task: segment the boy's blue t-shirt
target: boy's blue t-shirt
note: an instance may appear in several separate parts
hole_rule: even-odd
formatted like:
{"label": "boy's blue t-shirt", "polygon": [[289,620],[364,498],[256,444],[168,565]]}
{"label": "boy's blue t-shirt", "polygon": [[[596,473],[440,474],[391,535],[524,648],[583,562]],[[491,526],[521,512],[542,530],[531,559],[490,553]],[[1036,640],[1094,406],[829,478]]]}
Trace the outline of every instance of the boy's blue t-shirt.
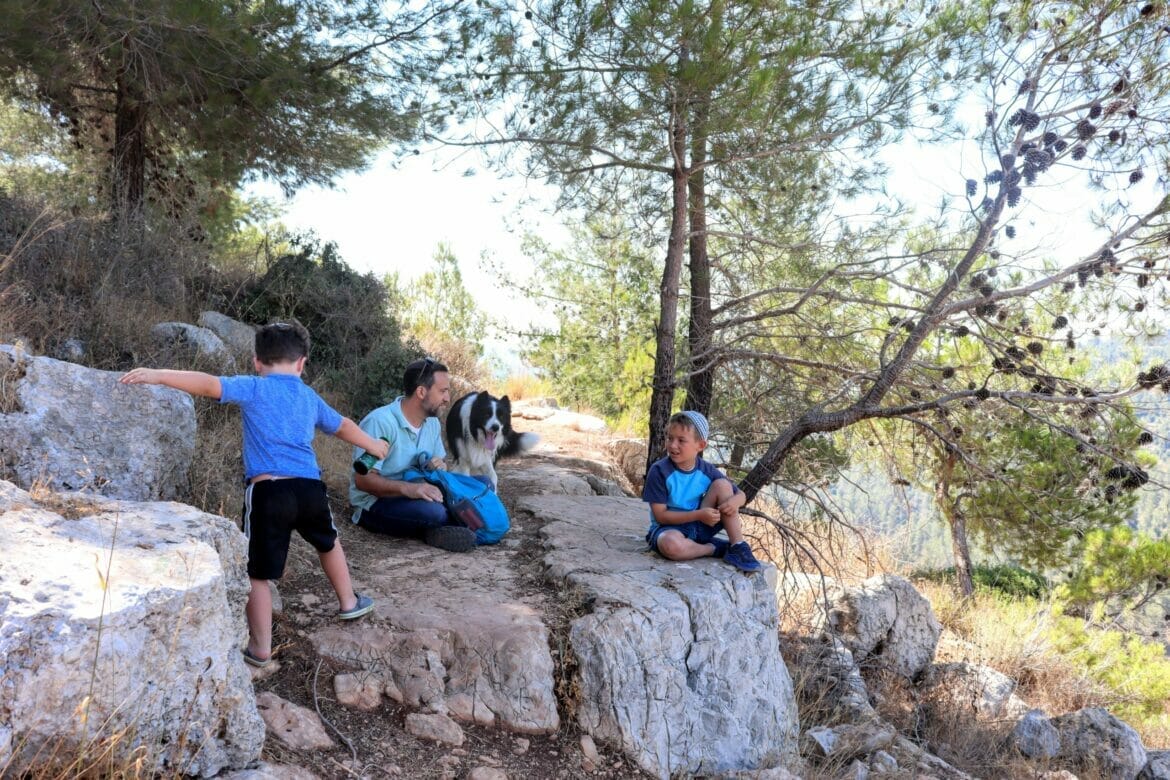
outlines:
{"label": "boy's blue t-shirt", "polygon": [[320,479],[320,471],[312,445],[316,428],[332,436],[339,430],[344,418],[322,400],[299,376],[292,374],[270,374],[265,376],[244,376],[220,377],[222,392],[219,403],[232,403],[241,407],[243,426],[243,457],[246,482],[259,474]]}
{"label": "boy's blue t-shirt", "polygon": [[[652,465],[647,474],[643,487],[642,498],[647,504],[664,503],[669,511],[693,511],[699,508],[703,497],[714,481],[729,478],[720,471],[699,457],[696,461],[695,467],[689,471],[684,471],[676,467],[669,457],[664,457]],[[649,532],[653,532],[658,526],[651,508]],[[733,490],[738,493],[738,489],[733,483]]]}

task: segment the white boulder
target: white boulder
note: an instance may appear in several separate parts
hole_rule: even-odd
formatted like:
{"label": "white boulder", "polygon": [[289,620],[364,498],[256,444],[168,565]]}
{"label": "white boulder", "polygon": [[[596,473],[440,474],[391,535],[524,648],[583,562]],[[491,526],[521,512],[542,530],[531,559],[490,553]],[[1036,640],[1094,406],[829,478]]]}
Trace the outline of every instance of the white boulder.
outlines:
{"label": "white boulder", "polygon": [[118,384],[120,373],[101,371],[49,358],[30,356],[13,347],[0,344],[0,385],[6,386],[0,396],[0,478],[8,478],[27,489],[37,484],[58,491],[84,490],[107,496],[139,501],[175,498],[185,483],[194,452],[196,424],[192,398],[183,392],[157,386],[130,386]]}
{"label": "white boulder", "polygon": [[567,593],[576,593],[586,614],[571,622],[569,641],[578,666],[577,725],[599,741],[615,745],[651,776],[725,775],[738,771],[791,765],[796,759],[798,733],[797,710],[791,681],[779,651],[774,567],[748,577],[719,560],[703,559],[684,563],[670,562],[646,552],[643,536],[647,520],[645,503],[631,498],[548,495],[518,499],[517,509],[549,520],[542,529],[548,578]]}
{"label": "white boulder", "polygon": [[66,759],[109,747],[113,761],[143,759],[146,773],[212,776],[224,768],[242,768],[259,758],[265,734],[241,652],[245,636],[244,608],[249,586],[245,570],[246,540],[231,521],[180,504],[123,502],[75,493],[35,498],[7,481],[0,484],[0,628],[0,657],[5,658],[0,687],[0,765],[16,775],[49,754]]}

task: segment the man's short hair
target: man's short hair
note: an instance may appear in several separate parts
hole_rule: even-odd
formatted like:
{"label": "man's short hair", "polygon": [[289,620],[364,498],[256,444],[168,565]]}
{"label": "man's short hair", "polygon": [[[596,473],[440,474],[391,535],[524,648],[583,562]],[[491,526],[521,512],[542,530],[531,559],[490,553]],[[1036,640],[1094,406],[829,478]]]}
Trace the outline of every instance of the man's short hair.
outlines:
{"label": "man's short hair", "polygon": [[418,387],[430,388],[434,382],[435,374],[449,371],[448,367],[434,358],[427,357],[411,362],[404,371],[403,380],[403,391],[406,396],[411,396]]}
{"label": "man's short hair", "polygon": [[310,347],[310,337],[308,331],[301,325],[295,322],[289,323],[279,322],[263,326],[256,332],[254,349],[256,357],[262,364],[269,365],[279,362],[291,362],[308,356]]}

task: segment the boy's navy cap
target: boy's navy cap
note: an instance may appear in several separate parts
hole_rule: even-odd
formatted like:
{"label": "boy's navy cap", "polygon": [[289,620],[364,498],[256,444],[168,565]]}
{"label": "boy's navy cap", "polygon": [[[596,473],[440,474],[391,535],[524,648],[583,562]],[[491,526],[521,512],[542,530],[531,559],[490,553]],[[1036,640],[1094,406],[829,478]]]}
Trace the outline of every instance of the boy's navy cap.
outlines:
{"label": "boy's navy cap", "polygon": [[708,440],[709,436],[709,424],[705,416],[697,411],[691,410],[687,410],[680,413],[686,416],[691,420],[698,435],[704,441]]}

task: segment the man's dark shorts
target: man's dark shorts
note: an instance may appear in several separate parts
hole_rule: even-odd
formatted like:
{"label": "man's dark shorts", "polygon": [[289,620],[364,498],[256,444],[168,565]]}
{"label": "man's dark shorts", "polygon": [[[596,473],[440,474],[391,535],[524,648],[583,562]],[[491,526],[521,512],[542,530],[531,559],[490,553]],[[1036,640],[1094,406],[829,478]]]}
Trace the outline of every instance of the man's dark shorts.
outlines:
{"label": "man's dark shorts", "polygon": [[294,529],[321,554],[331,551],[336,543],[337,533],[328,503],[325,484],[320,480],[300,478],[286,478],[273,480],[265,480],[249,485],[246,491],[243,518],[243,530],[248,539],[248,575],[254,579],[278,579],[283,575],[292,533]]}
{"label": "man's dark shorts", "polygon": [[721,521],[714,526],[710,526],[700,521],[692,521],[687,523],[676,525],[660,525],[647,533],[646,540],[651,550],[660,553],[657,546],[658,540],[662,533],[671,530],[680,532],[687,538],[699,544],[709,544],[714,537],[724,528]]}

